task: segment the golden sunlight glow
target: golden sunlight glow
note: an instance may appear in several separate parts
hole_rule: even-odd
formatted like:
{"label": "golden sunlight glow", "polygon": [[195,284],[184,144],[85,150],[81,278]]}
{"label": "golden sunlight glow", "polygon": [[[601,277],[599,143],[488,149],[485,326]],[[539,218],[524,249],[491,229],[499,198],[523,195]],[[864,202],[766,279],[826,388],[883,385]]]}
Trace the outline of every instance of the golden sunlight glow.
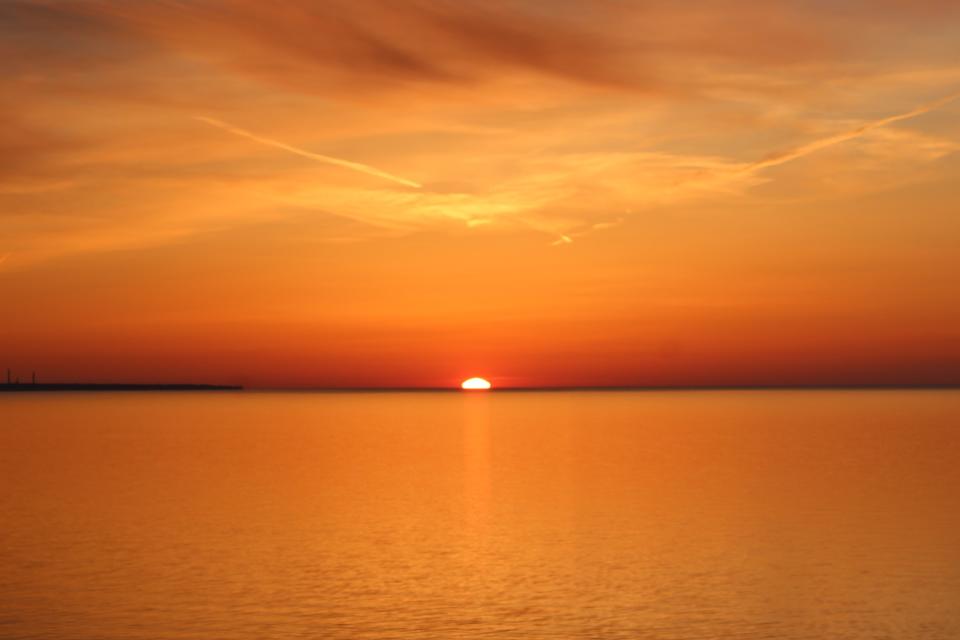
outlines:
{"label": "golden sunlight glow", "polygon": [[491,383],[483,378],[473,377],[462,382],[461,388],[465,390],[487,390],[491,388]]}

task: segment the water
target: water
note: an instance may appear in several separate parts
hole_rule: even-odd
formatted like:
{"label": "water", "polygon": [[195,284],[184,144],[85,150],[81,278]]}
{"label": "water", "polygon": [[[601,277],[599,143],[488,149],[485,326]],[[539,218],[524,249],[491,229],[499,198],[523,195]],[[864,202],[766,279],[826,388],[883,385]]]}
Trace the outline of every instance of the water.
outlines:
{"label": "water", "polygon": [[0,638],[63,640],[341,638],[845,639],[959,638],[960,622],[960,393],[948,391],[858,392],[764,392],[385,393],[27,394],[0,398]]}

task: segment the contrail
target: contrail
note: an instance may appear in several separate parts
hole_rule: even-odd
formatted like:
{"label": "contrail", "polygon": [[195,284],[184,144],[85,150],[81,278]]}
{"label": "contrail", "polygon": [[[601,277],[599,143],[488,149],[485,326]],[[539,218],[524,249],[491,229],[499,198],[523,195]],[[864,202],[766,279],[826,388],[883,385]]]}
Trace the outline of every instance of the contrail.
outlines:
{"label": "contrail", "polygon": [[848,131],[808,143],[787,151],[775,154],[763,159],[751,163],[741,169],[738,173],[751,173],[767,168],[784,164],[808,155],[820,150],[861,136],[873,130],[901,121],[911,119],[938,109],[960,98],[960,93],[956,93],[916,108],[908,112],[865,123]]}
{"label": "contrail", "polygon": [[321,162],[338,166],[385,179],[414,188],[421,188],[422,184],[396,176],[371,166],[315,153],[271,139],[262,137],[219,120],[202,116],[194,116],[195,119],[226,131],[235,135],[249,139],[264,145],[281,149],[297,155]]}

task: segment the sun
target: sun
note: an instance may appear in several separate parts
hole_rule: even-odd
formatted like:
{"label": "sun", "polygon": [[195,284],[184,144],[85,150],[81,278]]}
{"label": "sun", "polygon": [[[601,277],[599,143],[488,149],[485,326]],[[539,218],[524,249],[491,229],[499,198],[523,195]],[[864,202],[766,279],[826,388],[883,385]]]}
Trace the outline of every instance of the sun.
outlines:
{"label": "sun", "polygon": [[463,381],[460,387],[465,390],[487,390],[491,388],[491,383],[483,378],[478,377],[474,377]]}

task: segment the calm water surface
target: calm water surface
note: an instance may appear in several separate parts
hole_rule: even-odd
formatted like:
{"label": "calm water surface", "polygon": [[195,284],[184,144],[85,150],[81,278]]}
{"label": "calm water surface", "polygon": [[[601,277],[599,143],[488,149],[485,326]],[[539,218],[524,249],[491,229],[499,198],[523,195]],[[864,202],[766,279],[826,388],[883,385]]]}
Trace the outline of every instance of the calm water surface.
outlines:
{"label": "calm water surface", "polygon": [[960,639],[960,393],[948,391],[860,392],[763,392],[387,393],[49,394],[0,396],[0,638],[69,640],[327,638],[333,639],[494,638],[709,639]]}

